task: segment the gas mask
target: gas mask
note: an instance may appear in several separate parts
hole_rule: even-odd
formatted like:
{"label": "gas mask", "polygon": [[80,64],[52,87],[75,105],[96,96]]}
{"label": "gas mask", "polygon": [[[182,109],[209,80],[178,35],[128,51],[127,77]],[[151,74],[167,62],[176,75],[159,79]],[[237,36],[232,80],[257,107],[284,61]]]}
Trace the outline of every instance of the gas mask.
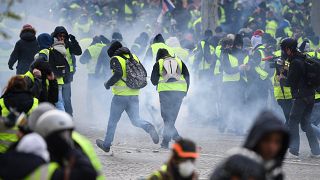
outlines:
{"label": "gas mask", "polygon": [[186,178],[191,176],[195,170],[195,164],[191,161],[193,160],[189,160],[185,161],[179,164],[178,166],[178,170],[181,177]]}

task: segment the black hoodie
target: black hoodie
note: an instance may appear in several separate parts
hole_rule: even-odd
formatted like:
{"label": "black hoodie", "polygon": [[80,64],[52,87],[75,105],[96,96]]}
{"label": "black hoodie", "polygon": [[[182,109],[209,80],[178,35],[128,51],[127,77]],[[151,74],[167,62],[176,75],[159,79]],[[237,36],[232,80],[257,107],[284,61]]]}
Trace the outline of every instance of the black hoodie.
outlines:
{"label": "black hoodie", "polygon": [[[66,27],[61,26],[57,26],[54,31],[51,35],[53,37],[58,37],[56,36],[60,33],[64,33],[66,36],[65,43],[66,45],[66,49],[70,49],[69,50],[71,54],[73,65],[75,70],[76,68],[76,60],[75,55],[77,55],[78,56],[82,54],[82,50],[78,42],[73,35],[69,34],[65,28]],[[69,79],[65,79],[65,83],[67,83],[73,81],[73,79],[72,74]]]}
{"label": "black hoodie", "polygon": [[[257,153],[258,154],[257,150],[259,142],[267,135],[270,133],[275,132],[280,132],[282,133],[284,138],[281,151],[279,153],[275,159],[274,158],[275,164],[271,167],[267,168],[268,174],[271,174],[272,171],[278,168],[281,168],[283,160],[284,160],[289,144],[289,133],[286,127],[283,122],[272,113],[267,111],[263,112],[257,117],[255,122],[251,129],[249,134],[243,146],[243,147],[253,151]],[[273,177],[272,179],[279,180],[279,179],[283,179],[283,175],[278,173],[277,177]]]}
{"label": "black hoodie", "polygon": [[[31,92],[27,91],[12,91],[3,95],[1,98],[4,98],[4,103],[7,108],[13,108],[17,111],[21,113],[21,112],[28,113],[31,108],[32,108],[33,104],[33,96]],[[0,108],[0,116],[1,114],[1,106]]]}
{"label": "black hoodie", "polygon": [[29,69],[30,64],[33,62],[35,54],[39,51],[39,49],[37,41],[34,32],[29,30],[23,30],[20,34],[20,39],[15,45],[13,52],[11,53],[10,58],[8,62],[8,66],[12,69],[14,65],[18,60],[17,70],[17,74],[25,74]]}

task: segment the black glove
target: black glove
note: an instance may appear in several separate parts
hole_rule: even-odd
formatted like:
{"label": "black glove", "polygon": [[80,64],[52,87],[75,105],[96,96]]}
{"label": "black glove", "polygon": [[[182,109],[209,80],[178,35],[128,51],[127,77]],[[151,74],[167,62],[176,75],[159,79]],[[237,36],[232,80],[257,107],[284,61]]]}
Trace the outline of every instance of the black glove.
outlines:
{"label": "black glove", "polygon": [[74,35],[70,34],[69,33],[69,38],[72,42],[76,41],[76,39]]}
{"label": "black glove", "polygon": [[10,65],[9,64],[9,69],[12,70],[14,70],[12,66]]}
{"label": "black glove", "polygon": [[4,123],[6,127],[10,128],[14,127],[18,118],[18,117],[15,113],[11,112],[10,112],[8,116],[6,117],[8,118],[4,118]]}
{"label": "black glove", "polygon": [[104,84],[104,85],[107,90],[111,89],[110,88],[110,87],[106,81]]}

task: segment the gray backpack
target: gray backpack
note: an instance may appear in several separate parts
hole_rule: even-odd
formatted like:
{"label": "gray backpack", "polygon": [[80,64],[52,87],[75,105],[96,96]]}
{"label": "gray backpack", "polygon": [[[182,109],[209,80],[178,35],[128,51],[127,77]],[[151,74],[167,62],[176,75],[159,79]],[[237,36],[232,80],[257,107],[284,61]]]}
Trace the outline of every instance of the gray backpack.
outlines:
{"label": "gray backpack", "polygon": [[181,69],[180,69],[178,61],[173,57],[168,57],[164,59],[163,68],[162,77],[164,82],[172,82],[179,81],[181,76]]}
{"label": "gray backpack", "polygon": [[129,88],[134,89],[139,89],[144,88],[147,84],[147,73],[145,69],[141,63],[135,60],[134,59],[131,53],[129,58],[122,56],[120,56],[126,60],[126,69],[127,77],[124,81],[124,79],[122,79],[126,84]]}

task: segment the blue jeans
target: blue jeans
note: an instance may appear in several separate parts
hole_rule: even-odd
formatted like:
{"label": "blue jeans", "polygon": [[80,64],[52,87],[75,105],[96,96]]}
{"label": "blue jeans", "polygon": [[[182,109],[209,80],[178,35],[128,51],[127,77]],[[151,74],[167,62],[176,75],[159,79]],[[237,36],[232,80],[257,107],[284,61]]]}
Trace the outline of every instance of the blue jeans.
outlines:
{"label": "blue jeans", "polygon": [[62,95],[64,103],[64,108],[66,112],[72,116],[73,115],[73,111],[71,99],[71,82],[69,83],[65,83],[62,87]]}
{"label": "blue jeans", "polygon": [[312,127],[319,141],[320,139],[320,102],[316,103],[315,103],[311,117]]}
{"label": "blue jeans", "polygon": [[110,147],[113,141],[116,128],[119,121],[123,112],[126,111],[127,114],[132,124],[137,127],[144,129],[148,134],[150,129],[150,128],[154,126],[150,123],[146,121],[141,119],[139,113],[139,100],[138,96],[118,96],[114,95],[111,104],[110,115],[106,134],[104,142],[104,146],[106,147]]}
{"label": "blue jeans", "polygon": [[58,102],[55,103],[55,105],[58,110],[65,111],[64,102],[62,94],[62,86],[64,85],[59,85],[58,90],[59,88],[58,95]]}
{"label": "blue jeans", "polygon": [[164,92],[160,92],[159,95],[161,110],[161,115],[163,119],[164,123],[163,140],[162,144],[166,145],[167,144],[172,140],[176,140],[180,138],[180,136],[175,126],[175,123],[178,116],[183,99],[186,93],[177,91],[178,92],[172,91],[166,91]]}

